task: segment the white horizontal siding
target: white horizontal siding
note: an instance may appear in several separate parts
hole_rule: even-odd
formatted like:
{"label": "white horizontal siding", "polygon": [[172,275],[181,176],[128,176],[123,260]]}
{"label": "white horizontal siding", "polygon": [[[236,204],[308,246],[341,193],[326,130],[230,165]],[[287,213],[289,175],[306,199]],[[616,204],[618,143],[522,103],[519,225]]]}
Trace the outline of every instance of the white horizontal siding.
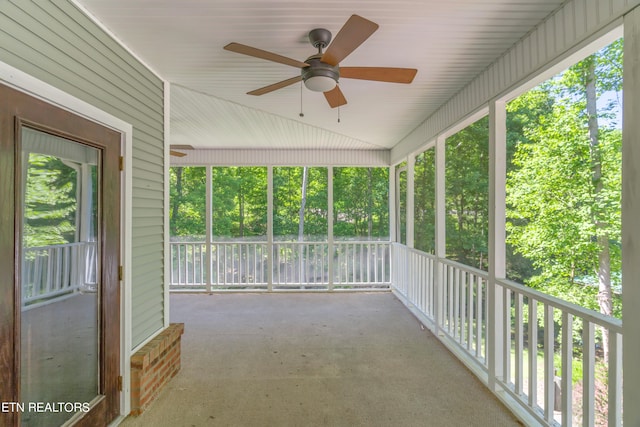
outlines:
{"label": "white horizontal siding", "polygon": [[577,51],[581,46],[619,22],[624,14],[640,3],[638,0],[572,0],[556,11],[509,50],[468,85],[416,128],[391,150],[391,162],[395,163],[421,147],[441,133],[478,110],[483,109],[491,99],[503,96],[524,84],[530,79],[555,65],[568,55]]}
{"label": "white horizontal siding", "polygon": [[[164,175],[163,82],[99,27],[69,0],[35,2],[1,0],[0,5],[0,61],[19,69],[128,123],[133,126],[133,174],[132,239],[136,244],[132,251],[132,338],[134,347],[163,327],[164,283],[163,257]],[[140,306],[141,300],[154,308]]]}

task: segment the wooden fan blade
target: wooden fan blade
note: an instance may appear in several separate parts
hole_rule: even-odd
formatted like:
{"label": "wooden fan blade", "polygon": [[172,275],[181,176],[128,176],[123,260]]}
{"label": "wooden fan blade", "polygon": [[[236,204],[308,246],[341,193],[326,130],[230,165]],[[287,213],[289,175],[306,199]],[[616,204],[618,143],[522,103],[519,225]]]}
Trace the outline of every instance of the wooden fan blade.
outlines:
{"label": "wooden fan blade", "polygon": [[304,68],[309,66],[309,64],[277,54],[242,44],[236,43],[230,43],[223,48],[225,49],[234,52],[275,62],[299,68]]}
{"label": "wooden fan blade", "polygon": [[184,150],[194,150],[194,147],[191,145],[172,144],[171,144],[170,147],[170,149]]}
{"label": "wooden fan blade", "polygon": [[378,24],[356,15],[352,15],[347,21],[338,33],[323,55],[321,61],[334,66],[338,64],[358,47],[378,29]]}
{"label": "wooden fan blade", "polygon": [[412,82],[417,72],[417,69],[381,67],[340,67],[340,78],[346,78],[368,80],[397,83],[403,83],[407,84]]}
{"label": "wooden fan blade", "polygon": [[170,155],[173,156],[179,157],[183,157],[187,155],[188,154],[184,153],[178,151],[170,150]]}
{"label": "wooden fan blade", "polygon": [[334,89],[323,93],[325,97],[332,109],[346,104],[347,104],[346,98],[345,98],[338,85],[336,85]]}
{"label": "wooden fan blade", "polygon": [[247,93],[247,94],[252,95],[258,96],[289,86],[293,84],[302,80],[302,76],[297,76],[292,78],[276,83],[257,89]]}

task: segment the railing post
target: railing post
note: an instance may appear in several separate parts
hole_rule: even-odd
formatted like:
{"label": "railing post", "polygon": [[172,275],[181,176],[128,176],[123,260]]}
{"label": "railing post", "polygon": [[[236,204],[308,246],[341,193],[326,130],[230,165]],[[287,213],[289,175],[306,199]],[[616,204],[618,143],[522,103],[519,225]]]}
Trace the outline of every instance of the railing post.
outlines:
{"label": "railing post", "polygon": [[329,166],[327,169],[328,177],[327,191],[328,195],[328,241],[327,258],[328,290],[332,291],[334,287],[334,270],[333,272],[334,265],[333,261],[334,251],[334,241],[333,224],[334,220],[333,215],[333,205],[334,201],[333,186],[333,167]]}
{"label": "railing post", "polygon": [[205,167],[206,179],[205,213],[206,217],[206,233],[205,244],[207,256],[207,262],[206,273],[207,271],[206,289],[209,294],[212,293],[213,271],[213,266],[212,223],[212,167],[209,165]]}
{"label": "railing post", "polygon": [[446,208],[445,185],[445,170],[446,166],[445,157],[445,148],[446,138],[441,135],[436,139],[435,154],[436,171],[435,232],[435,255],[433,272],[434,276],[434,334],[438,335],[443,323],[443,298],[444,294],[443,289],[445,285],[443,281],[443,268],[446,268],[440,261],[446,257]]}
{"label": "railing post", "polygon": [[496,279],[505,277],[505,259],[506,255],[505,244],[506,155],[506,107],[504,101],[492,100],[489,104],[489,235],[488,254],[489,262],[488,301],[488,323],[487,350],[489,374],[489,386],[490,390],[496,390],[496,381],[504,380],[504,361],[503,336],[506,332],[503,317],[503,306],[505,302]]}
{"label": "railing post", "polygon": [[267,289],[270,293],[273,289],[273,276],[274,272],[273,263],[274,246],[273,235],[273,166],[268,166],[267,169]]}

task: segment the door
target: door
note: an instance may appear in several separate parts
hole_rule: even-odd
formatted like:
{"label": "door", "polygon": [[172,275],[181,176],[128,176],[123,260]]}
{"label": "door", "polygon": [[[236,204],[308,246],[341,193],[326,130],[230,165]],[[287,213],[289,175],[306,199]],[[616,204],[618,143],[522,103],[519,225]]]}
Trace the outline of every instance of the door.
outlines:
{"label": "door", "polygon": [[0,84],[0,201],[0,363],[0,403],[0,425],[55,426],[65,424],[105,426],[119,415],[120,319],[119,267],[120,205],[120,133]]}

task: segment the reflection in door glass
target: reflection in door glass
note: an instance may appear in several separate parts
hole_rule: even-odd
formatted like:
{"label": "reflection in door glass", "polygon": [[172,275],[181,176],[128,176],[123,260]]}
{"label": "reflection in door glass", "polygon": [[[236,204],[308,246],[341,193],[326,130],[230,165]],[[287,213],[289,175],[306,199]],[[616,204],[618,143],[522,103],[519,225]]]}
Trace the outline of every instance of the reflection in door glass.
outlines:
{"label": "reflection in door glass", "polygon": [[99,193],[98,178],[99,150],[54,135],[22,127],[22,231],[21,306],[21,401],[25,406],[21,419],[23,426],[50,426],[61,425],[76,413],[88,409],[88,403],[99,394],[99,274],[98,207]]}

